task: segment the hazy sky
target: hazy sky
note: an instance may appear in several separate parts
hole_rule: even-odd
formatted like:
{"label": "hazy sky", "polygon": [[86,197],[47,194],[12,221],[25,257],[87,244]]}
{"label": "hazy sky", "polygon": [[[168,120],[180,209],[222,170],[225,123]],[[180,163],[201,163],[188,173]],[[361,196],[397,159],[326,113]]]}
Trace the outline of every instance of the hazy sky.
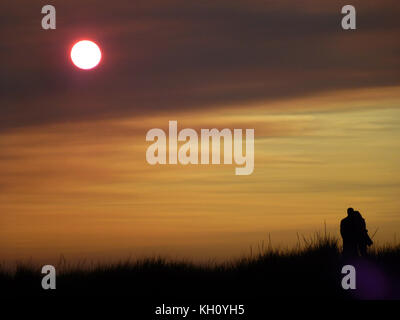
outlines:
{"label": "hazy sky", "polygon": [[[348,1],[187,1],[52,1],[57,10],[57,30],[48,32],[41,29],[41,2],[5,0],[0,5],[0,62],[0,257],[7,261],[30,258],[45,261],[57,259],[61,253],[68,258],[107,259],[157,253],[192,257],[196,259],[223,258],[244,253],[271,234],[274,244],[291,245],[296,239],[296,232],[308,234],[323,227],[324,220],[332,233],[337,233],[338,224],[348,206],[354,206],[365,216],[371,233],[379,227],[375,240],[392,242],[400,227],[400,165],[400,19],[400,3],[396,1],[351,1],[357,10],[357,31],[341,30],[341,8]],[[167,128],[169,120],[178,120],[178,128],[255,128],[255,170],[251,176],[234,176],[234,165],[206,166],[151,166],[145,162],[147,130],[158,127]],[[91,71],[79,71],[69,61],[69,51],[74,41],[91,38],[102,47],[103,59],[99,67]]]}

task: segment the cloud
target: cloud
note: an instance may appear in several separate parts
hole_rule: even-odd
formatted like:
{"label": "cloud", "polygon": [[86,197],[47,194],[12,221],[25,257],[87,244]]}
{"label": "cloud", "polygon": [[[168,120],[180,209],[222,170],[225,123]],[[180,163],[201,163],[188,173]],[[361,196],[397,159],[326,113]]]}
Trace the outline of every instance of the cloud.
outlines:
{"label": "cloud", "polygon": [[[358,11],[358,27],[356,31],[346,32],[340,29],[341,4],[336,1],[238,1],[163,1],[153,0],[142,3],[119,1],[118,6],[108,1],[55,1],[58,19],[56,32],[40,30],[40,12],[38,4],[28,0],[8,3],[8,10],[2,10],[4,38],[0,58],[5,62],[0,80],[1,107],[0,112],[0,128],[4,131],[8,128],[51,123],[154,114],[216,109],[239,104],[263,103],[341,89],[389,86],[398,85],[400,63],[397,56],[400,46],[398,39],[400,24],[397,19],[400,9],[395,1],[352,1]],[[78,71],[68,61],[68,51],[72,43],[83,37],[93,38],[102,46],[104,57],[102,65],[96,70],[89,72]]]}

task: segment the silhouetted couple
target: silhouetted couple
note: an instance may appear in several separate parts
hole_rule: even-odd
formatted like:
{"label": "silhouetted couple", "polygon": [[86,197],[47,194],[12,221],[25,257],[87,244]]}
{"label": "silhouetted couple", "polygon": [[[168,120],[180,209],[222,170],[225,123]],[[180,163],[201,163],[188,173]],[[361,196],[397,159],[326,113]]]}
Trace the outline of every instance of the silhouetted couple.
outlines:
{"label": "silhouetted couple", "polygon": [[373,243],[371,239],[368,234],[365,221],[361,215],[359,211],[356,211],[352,208],[348,208],[347,211],[348,216],[341,221],[340,228],[340,232],[343,239],[343,256],[347,258],[352,257],[362,256],[366,256],[367,252],[367,246],[371,246]]}

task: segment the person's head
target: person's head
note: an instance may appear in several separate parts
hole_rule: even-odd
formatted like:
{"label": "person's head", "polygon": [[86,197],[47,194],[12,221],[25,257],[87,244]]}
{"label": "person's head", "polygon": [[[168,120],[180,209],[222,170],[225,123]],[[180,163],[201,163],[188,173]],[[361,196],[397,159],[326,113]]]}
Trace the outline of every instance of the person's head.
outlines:
{"label": "person's head", "polygon": [[354,210],[354,209],[350,207],[350,208],[347,209],[347,212],[348,216],[349,216],[353,215],[355,211]]}

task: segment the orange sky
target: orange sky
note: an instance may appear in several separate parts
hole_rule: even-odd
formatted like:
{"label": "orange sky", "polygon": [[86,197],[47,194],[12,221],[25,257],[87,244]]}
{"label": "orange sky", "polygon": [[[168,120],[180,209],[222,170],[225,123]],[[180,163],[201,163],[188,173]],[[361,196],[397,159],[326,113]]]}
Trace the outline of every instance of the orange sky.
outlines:
{"label": "orange sky", "polygon": [[[250,105],[244,110],[236,107],[220,109],[212,115],[208,112],[189,113],[50,125],[8,131],[0,136],[2,191],[0,197],[1,223],[0,248],[3,258],[9,261],[31,257],[36,260],[57,259],[61,253],[70,259],[112,259],[160,253],[175,256],[183,256],[201,260],[226,258],[248,252],[250,246],[256,246],[270,234],[275,245],[292,245],[296,240],[296,232],[307,234],[322,229],[325,220],[329,231],[336,235],[339,222],[348,206],[353,206],[363,212],[371,232],[380,227],[375,239],[381,242],[392,241],[400,226],[398,188],[399,184],[400,130],[398,125],[400,94],[399,86],[324,93],[306,98],[284,100],[268,105],[258,104]],[[238,128],[255,128],[255,170],[251,176],[234,176],[234,165],[205,166],[181,165],[150,166],[145,160],[145,152],[150,143],[145,141],[145,132],[154,127],[167,128],[169,119],[179,119],[178,128]]]}
{"label": "orange sky", "polygon": [[[178,0],[118,1],[118,6],[107,0],[53,0],[57,13],[57,30],[41,30],[41,5],[31,0],[1,0],[2,38],[0,84],[0,261],[11,262],[22,259],[53,263],[63,254],[67,260],[105,260],[159,254],[192,258],[196,260],[225,259],[246,253],[270,235],[274,245],[291,246],[297,241],[297,232],[306,235],[322,229],[325,221],[330,232],[337,235],[339,222],[349,205],[359,209],[365,217],[371,234],[379,227],[375,238],[378,242],[393,241],[400,228],[399,208],[400,164],[400,59],[400,4],[398,0],[353,0],[357,13],[357,30],[341,30],[341,7],[348,2],[333,0],[238,0],[200,1]],[[168,128],[168,120],[177,120],[179,129],[255,128],[255,170],[250,176],[235,176],[235,165],[193,166],[176,165],[152,166],[146,163],[146,132],[153,128]],[[102,49],[102,63],[92,71],[80,71],[71,64],[69,50],[74,42],[83,38],[94,40]]]}

